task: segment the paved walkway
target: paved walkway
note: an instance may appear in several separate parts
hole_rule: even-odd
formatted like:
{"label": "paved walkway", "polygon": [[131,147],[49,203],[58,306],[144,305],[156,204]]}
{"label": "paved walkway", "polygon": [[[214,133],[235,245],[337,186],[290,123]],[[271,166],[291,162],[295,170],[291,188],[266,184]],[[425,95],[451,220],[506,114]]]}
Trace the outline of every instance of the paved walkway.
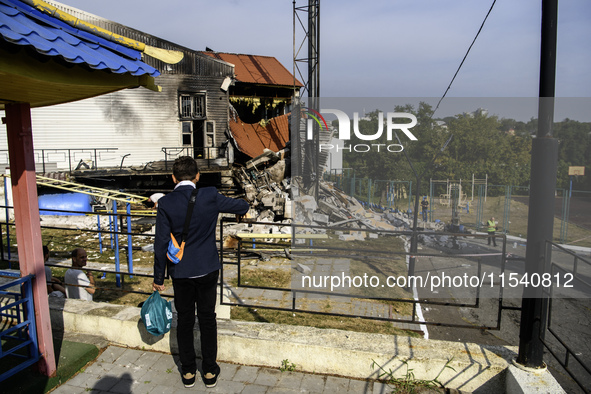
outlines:
{"label": "paved walkway", "polygon": [[52,392],[56,394],[99,393],[186,393],[190,392],[201,393],[259,394],[272,393],[331,393],[390,393],[393,389],[380,382],[371,382],[324,375],[296,372],[282,372],[278,369],[221,363],[221,372],[217,387],[208,390],[198,378],[194,387],[190,389],[185,388],[181,382],[177,356],[153,352],[130,349],[109,345],[96,361]]}

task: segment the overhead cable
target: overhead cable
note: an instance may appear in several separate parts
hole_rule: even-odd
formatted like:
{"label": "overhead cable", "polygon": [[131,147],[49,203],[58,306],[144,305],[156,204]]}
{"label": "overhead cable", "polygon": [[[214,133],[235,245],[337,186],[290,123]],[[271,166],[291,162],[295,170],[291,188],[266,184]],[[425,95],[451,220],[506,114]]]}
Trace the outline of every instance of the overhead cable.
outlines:
{"label": "overhead cable", "polygon": [[450,89],[454,81],[466,59],[471,49],[483,28],[485,23],[493,8],[497,0],[493,0],[493,2],[480,27],[477,33],[467,51],[447,88],[437,104],[437,105],[432,115],[436,112],[440,104]]}

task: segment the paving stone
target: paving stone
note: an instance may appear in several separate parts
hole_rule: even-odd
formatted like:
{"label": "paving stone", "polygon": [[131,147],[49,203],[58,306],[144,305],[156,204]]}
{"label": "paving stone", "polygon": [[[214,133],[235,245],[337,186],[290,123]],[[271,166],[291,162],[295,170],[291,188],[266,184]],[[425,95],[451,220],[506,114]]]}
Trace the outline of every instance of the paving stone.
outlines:
{"label": "paving stone", "polygon": [[161,385],[168,386],[172,387],[179,383],[182,383],[181,376],[179,372],[175,370],[169,373],[165,372],[150,373],[150,379],[146,376],[144,376],[144,380],[150,380],[152,384],[157,385]]}
{"label": "paving stone", "polygon": [[245,383],[253,383],[255,380],[260,369],[256,367],[246,366],[241,366],[237,370],[232,380]]}
{"label": "paving stone", "polygon": [[221,370],[219,379],[228,380],[233,380],[233,378],[236,372],[240,366],[235,364],[223,363],[219,363],[220,365]]}
{"label": "paving stone", "polygon": [[[106,376],[101,378],[97,380],[96,380],[94,384],[90,386],[90,388],[103,391],[108,391],[118,383],[122,380],[117,376],[108,375]],[[130,386],[131,384],[131,379],[126,379],[126,381]]]}
{"label": "paving stone", "polygon": [[280,378],[281,371],[272,369],[261,369],[258,374],[253,384],[268,386],[275,386]]}
{"label": "paving stone", "polygon": [[301,390],[284,387],[270,387],[267,392],[267,394],[301,394],[302,392]]}
{"label": "paving stone", "polygon": [[393,390],[393,388],[384,383],[376,381],[374,382],[373,383],[373,394],[390,394]]}
{"label": "paving stone", "polygon": [[188,389],[183,387],[178,389],[174,389],[174,390],[170,388],[169,389],[168,393],[173,394],[188,394],[189,390],[191,394],[203,394],[212,393],[211,389],[208,389],[204,386],[200,387],[198,382],[193,388]]}
{"label": "paving stone", "polygon": [[[159,385],[155,385],[157,386],[152,386],[152,390],[148,392],[151,394],[169,394],[171,391],[171,387],[167,386]],[[191,390],[191,392],[193,388],[188,389],[183,387],[186,390]],[[197,384],[199,382],[196,382],[196,386]],[[135,394],[135,391],[132,392]]]}
{"label": "paving stone", "polygon": [[94,374],[100,376],[107,374],[109,371],[113,369],[115,365],[111,363],[101,362],[98,362],[98,361],[89,366],[85,368],[85,372],[88,373]]}
{"label": "paving stone", "polygon": [[225,394],[232,393],[240,393],[245,389],[245,384],[241,382],[235,381],[224,381],[220,380],[215,387],[207,390],[208,393],[221,393]]}
{"label": "paving stone", "polygon": [[176,373],[180,374],[179,368],[180,364],[174,356],[162,354],[160,358],[151,366],[150,371],[160,373],[172,373]]}
{"label": "paving stone", "polygon": [[137,362],[144,352],[142,351],[137,350],[133,349],[126,349],[119,358],[118,358],[113,362],[117,365],[127,366],[134,365],[135,362]]}
{"label": "paving stone", "polygon": [[123,354],[126,349],[127,351],[127,349],[115,346],[110,346],[98,357],[97,361],[102,362],[108,363],[112,363]]}
{"label": "paving stone", "polygon": [[282,372],[280,379],[277,386],[296,389],[300,387],[304,374],[299,372]]}
{"label": "paving stone", "polygon": [[145,375],[146,371],[135,370],[131,368],[119,365],[114,365],[112,369],[108,373],[101,376],[101,377],[105,377],[110,376],[117,377],[121,379],[134,380],[134,374],[138,378]]}
{"label": "paving stone", "polygon": [[135,382],[132,380],[122,379],[111,388],[108,392],[124,394],[128,393],[141,394],[147,393],[154,387],[150,384],[143,383]]}
{"label": "paving stone", "polygon": [[311,375],[305,374],[300,385],[300,390],[306,390],[310,392],[318,393],[322,393],[324,389],[326,377],[321,375]]}
{"label": "paving stone", "polygon": [[354,394],[365,393],[369,394],[373,393],[373,382],[363,381],[351,379],[349,381],[348,393],[350,394]]}
{"label": "paving stone", "polygon": [[81,387],[73,386],[67,384],[63,384],[57,388],[53,391],[52,390],[52,394],[85,394],[87,393],[86,389]]}
{"label": "paving stone", "polygon": [[79,373],[71,379],[67,381],[67,385],[84,388],[89,388],[93,386],[100,377],[96,375],[88,373]]}
{"label": "paving stone", "polygon": [[[154,352],[139,351],[111,346],[104,351],[101,358],[55,391],[56,394],[66,394],[91,393],[102,394],[133,393],[137,394],[184,393],[188,392],[182,383],[178,366],[178,357]],[[282,372],[277,369],[247,366],[225,363],[220,363],[222,370],[217,386],[211,390],[205,387],[199,376],[194,387],[189,390],[193,393],[280,394],[311,393],[356,393],[376,394],[390,393],[393,389],[382,383],[356,380],[339,377],[293,372]]]}
{"label": "paving stone", "polygon": [[148,369],[149,369],[155,364],[159,361],[162,355],[160,353],[150,352],[143,352],[143,353],[140,357],[134,364],[141,368]]}
{"label": "paving stone", "polygon": [[139,381],[150,380],[152,375],[153,375],[154,371],[134,365],[133,367],[127,368],[127,373],[131,374],[133,382],[134,381]]}
{"label": "paving stone", "polygon": [[254,384],[247,384],[242,391],[241,394],[266,394],[268,389],[269,389],[269,386]]}
{"label": "paving stone", "polygon": [[348,388],[350,379],[342,378],[340,377],[328,376],[325,383],[325,389],[324,387],[325,392],[344,393],[348,391]]}

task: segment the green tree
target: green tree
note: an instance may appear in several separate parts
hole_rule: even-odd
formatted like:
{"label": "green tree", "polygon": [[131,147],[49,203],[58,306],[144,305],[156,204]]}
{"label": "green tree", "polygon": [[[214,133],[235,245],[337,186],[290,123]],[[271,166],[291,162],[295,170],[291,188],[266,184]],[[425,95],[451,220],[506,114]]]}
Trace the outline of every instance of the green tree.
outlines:
{"label": "green tree", "polygon": [[578,177],[573,180],[573,188],[581,190],[591,190],[591,123],[584,123],[568,119],[566,119],[553,125],[553,136],[558,139],[559,145],[557,187],[569,188],[568,166],[586,166],[585,177]]}

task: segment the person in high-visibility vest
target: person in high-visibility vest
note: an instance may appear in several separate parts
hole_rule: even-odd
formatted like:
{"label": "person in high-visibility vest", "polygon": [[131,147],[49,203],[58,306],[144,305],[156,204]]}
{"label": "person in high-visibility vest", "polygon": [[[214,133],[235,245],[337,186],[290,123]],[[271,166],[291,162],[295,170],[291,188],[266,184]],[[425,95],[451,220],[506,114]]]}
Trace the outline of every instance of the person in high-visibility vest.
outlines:
{"label": "person in high-visibility vest", "polygon": [[497,229],[496,223],[494,217],[491,217],[487,222],[488,243],[488,245],[491,245],[491,239],[494,247],[495,246],[496,248],[495,232]]}

